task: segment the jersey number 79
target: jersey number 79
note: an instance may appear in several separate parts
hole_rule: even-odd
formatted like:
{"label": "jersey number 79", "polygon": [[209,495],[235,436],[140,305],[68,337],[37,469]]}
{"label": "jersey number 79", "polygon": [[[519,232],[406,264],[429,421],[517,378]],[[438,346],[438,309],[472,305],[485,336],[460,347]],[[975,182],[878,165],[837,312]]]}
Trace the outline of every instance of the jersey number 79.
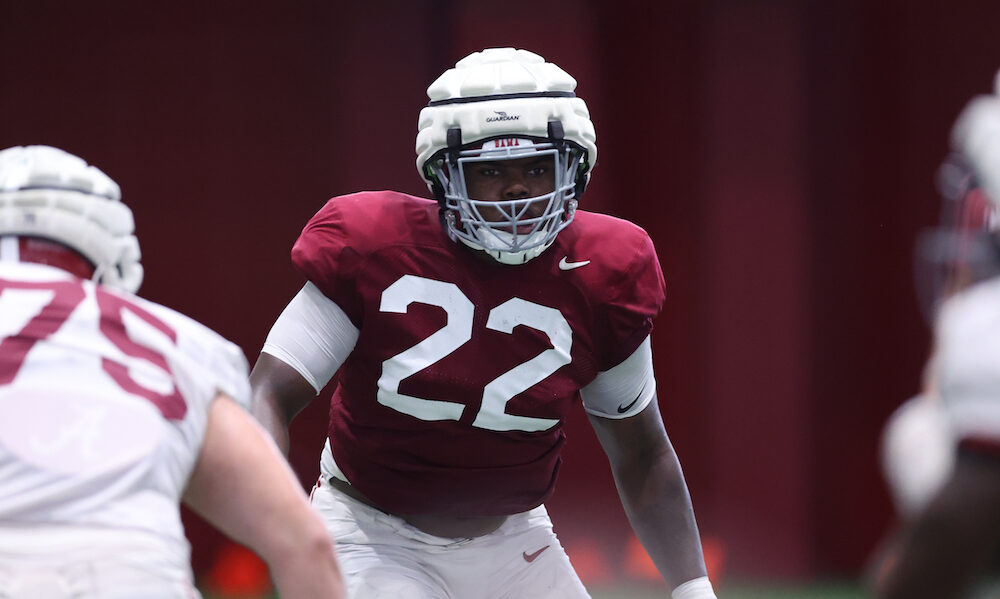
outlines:
{"label": "jersey number 79", "polygon": [[[5,302],[23,302],[41,309],[18,331],[0,340],[0,386],[13,382],[32,348],[59,330],[85,298],[86,290],[79,281],[35,282],[13,281],[0,279],[0,314],[12,312],[3,309]],[[162,333],[175,344],[178,336],[171,327],[143,308],[125,298],[113,294],[99,287],[93,287],[100,313],[98,328],[103,335],[128,357],[144,361],[169,374],[171,370],[163,355],[149,347],[136,343],[129,335],[122,316],[127,311]],[[143,386],[129,374],[128,365],[102,356],[101,367],[118,386],[128,393],[142,397],[155,405],[166,420],[178,420],[183,418],[187,410],[186,402],[175,385],[171,393],[161,393]]]}

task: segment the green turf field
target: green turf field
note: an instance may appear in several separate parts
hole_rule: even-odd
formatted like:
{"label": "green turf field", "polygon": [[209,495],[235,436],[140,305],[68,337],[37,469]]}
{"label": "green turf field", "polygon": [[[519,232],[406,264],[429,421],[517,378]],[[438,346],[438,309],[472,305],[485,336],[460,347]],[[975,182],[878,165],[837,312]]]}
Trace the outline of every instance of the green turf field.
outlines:
{"label": "green turf field", "polygon": [[[867,599],[867,595],[863,594],[860,588],[855,585],[833,584],[826,585],[765,587],[757,586],[726,586],[716,589],[719,599]],[[664,599],[665,595],[662,590],[637,588],[631,589],[612,589],[590,588],[593,599]]]}

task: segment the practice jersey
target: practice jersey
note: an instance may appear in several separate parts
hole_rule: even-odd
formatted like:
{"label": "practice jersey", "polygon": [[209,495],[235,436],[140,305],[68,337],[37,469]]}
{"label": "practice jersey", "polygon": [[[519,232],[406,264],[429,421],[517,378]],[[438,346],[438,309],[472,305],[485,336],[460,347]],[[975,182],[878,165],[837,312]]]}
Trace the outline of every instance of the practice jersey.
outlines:
{"label": "practice jersey", "polygon": [[950,299],[944,304],[938,321],[936,366],[940,391],[949,419],[953,434],[961,447],[988,452],[1000,456],[1000,277],[975,285]]}
{"label": "practice jersey", "polygon": [[[381,507],[396,514],[442,513],[475,516],[521,513],[541,504],[552,492],[565,439],[562,427],[583,386],[630,355],[648,335],[664,300],[664,281],[651,240],[640,227],[613,217],[581,211],[542,255],[520,266],[502,265],[448,239],[440,223],[437,202],[393,192],[364,192],[330,200],[306,226],[291,252],[294,263],[324,294],[342,308],[360,332],[353,351],[341,367],[330,408],[329,441],[337,465],[352,484]],[[619,411],[628,412],[632,398],[623,398]]]}
{"label": "practice jersey", "polygon": [[210,404],[220,390],[248,407],[247,362],[241,350],[209,329],[172,310],[146,300],[84,281],[52,267],[23,263],[0,263],[0,490],[0,529],[66,525],[146,531],[185,544],[178,504],[201,448]]}

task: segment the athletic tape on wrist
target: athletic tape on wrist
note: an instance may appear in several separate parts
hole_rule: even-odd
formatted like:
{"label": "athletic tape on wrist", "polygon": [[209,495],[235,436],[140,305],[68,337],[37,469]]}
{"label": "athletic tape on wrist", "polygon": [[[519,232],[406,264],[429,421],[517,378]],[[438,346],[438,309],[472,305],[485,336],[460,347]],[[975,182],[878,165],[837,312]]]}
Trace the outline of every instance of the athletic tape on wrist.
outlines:
{"label": "athletic tape on wrist", "polygon": [[708,576],[702,577],[690,580],[680,585],[673,590],[671,595],[672,599],[717,599]]}

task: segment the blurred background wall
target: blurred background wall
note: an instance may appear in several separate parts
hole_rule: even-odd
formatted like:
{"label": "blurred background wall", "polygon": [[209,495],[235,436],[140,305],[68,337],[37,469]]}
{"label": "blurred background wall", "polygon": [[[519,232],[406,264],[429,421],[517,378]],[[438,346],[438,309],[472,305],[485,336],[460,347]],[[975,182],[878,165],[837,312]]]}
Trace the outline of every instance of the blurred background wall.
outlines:
{"label": "blurred background wall", "polygon": [[[947,130],[968,97],[988,91],[1000,58],[1000,4],[991,0],[954,2],[721,0],[662,2],[615,0],[193,2],[0,0],[0,146],[47,143],[78,153],[116,178],[134,212],[147,270],[142,294],[205,322],[242,346],[252,363],[275,316],[304,281],[290,266],[288,252],[302,225],[331,195],[386,187],[424,195],[412,161],[416,119],[430,81],[460,58],[483,47],[512,45],[536,51],[576,76],[597,128],[600,158],[582,207],[628,218],[647,228],[657,246],[667,279],[669,302],[656,323],[654,346],[661,410],[683,463],[715,572],[726,579],[808,579],[856,576],[891,523],[891,506],[876,463],[880,430],[891,409],[916,391],[929,337],[913,289],[913,241],[918,230],[937,221],[936,167],[947,152]],[[634,575],[631,538],[604,459],[581,411],[570,423],[563,475],[549,509],[573,560],[592,580]],[[306,486],[315,479],[327,408],[324,396],[294,422],[291,460]],[[196,570],[208,568],[222,539],[189,514]]]}

